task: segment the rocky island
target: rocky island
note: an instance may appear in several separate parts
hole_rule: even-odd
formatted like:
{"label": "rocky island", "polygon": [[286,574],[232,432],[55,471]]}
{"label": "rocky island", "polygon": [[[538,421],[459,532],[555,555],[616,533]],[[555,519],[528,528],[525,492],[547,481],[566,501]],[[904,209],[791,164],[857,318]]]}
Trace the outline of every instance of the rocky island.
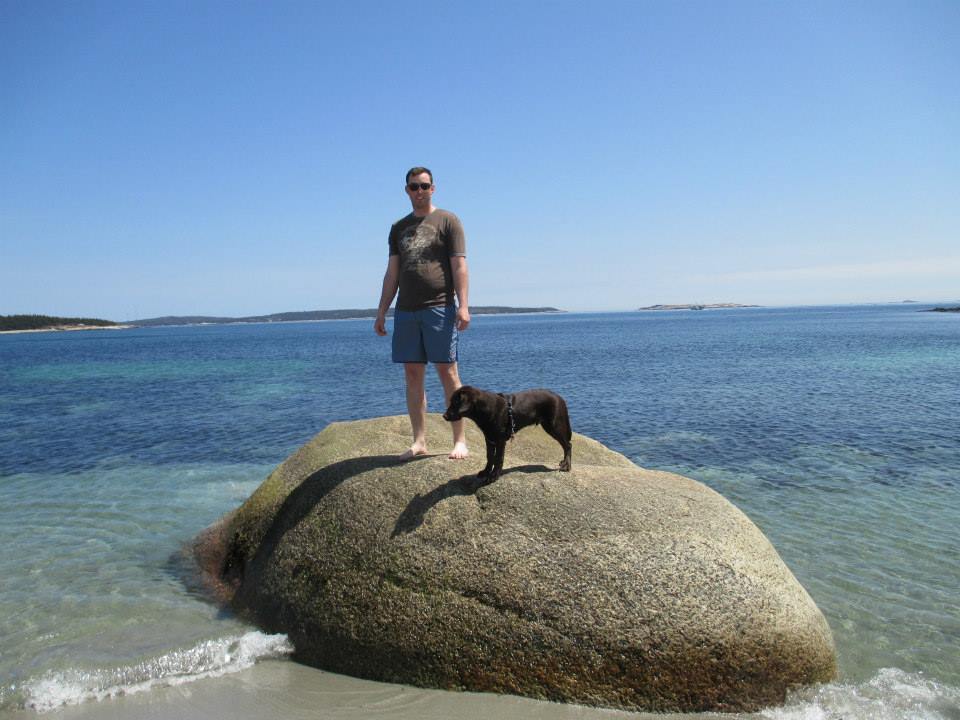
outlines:
{"label": "rocky island", "polygon": [[[441,453],[400,464],[395,458],[409,444],[409,419],[401,416],[332,424],[278,467],[243,505],[200,535],[189,549],[216,600],[269,631],[289,634],[298,662],[358,677],[427,687],[513,694],[589,705],[653,711],[750,711],[782,702],[790,688],[831,680],[837,672],[833,640],[825,618],[758,528],[726,499],[699,483],[675,474],[644,469],[588,437],[574,434],[573,471],[559,473],[557,444],[538,428],[524,431],[509,445],[503,476],[494,484],[477,489],[472,477],[484,464],[482,451],[457,464]],[[450,427],[437,415],[428,416],[428,438],[434,447],[445,447]],[[468,439],[473,448],[483,448],[482,435],[468,422]]]}
{"label": "rocky island", "polygon": [[716,303],[714,304],[672,304],[668,305],[660,304],[638,308],[638,311],[665,310],[693,310],[716,309],[745,308],[752,308],[761,307],[758,305],[754,305],[731,303]]}

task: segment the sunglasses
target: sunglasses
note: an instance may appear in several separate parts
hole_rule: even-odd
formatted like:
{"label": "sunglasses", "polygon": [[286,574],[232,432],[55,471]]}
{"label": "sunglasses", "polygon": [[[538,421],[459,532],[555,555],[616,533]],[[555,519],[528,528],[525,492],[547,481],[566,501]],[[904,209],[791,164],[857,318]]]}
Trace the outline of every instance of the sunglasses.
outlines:
{"label": "sunglasses", "polygon": [[428,190],[432,187],[432,183],[420,183],[412,182],[408,184],[408,188],[412,193],[418,190]]}

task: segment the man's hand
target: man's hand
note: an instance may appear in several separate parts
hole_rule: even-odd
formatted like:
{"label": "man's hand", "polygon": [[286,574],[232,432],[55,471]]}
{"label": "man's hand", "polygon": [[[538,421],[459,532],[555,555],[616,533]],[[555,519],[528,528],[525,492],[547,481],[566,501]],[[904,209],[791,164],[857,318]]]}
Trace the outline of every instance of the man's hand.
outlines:
{"label": "man's hand", "polygon": [[386,316],[393,299],[397,293],[399,285],[399,255],[390,255],[386,271],[384,277],[380,301],[378,307],[377,316],[374,325],[374,330],[377,335],[382,336],[387,335],[386,324]]}
{"label": "man's hand", "polygon": [[374,329],[375,333],[379,336],[383,336],[387,335],[386,324],[386,318],[385,313],[378,313],[377,317],[374,324]]}
{"label": "man's hand", "polygon": [[457,310],[456,327],[458,331],[465,331],[468,327],[471,321],[469,310],[465,307],[460,306]]}

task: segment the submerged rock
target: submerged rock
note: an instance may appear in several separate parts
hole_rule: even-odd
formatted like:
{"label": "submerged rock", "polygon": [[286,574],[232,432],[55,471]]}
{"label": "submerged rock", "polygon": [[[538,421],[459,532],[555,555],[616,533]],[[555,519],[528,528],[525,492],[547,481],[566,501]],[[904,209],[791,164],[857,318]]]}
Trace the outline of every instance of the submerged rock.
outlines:
{"label": "submerged rock", "polygon": [[[495,484],[475,489],[471,478],[484,465],[482,436],[467,422],[473,455],[468,461],[449,461],[444,453],[400,464],[394,459],[410,441],[406,416],[332,424],[276,469],[246,503],[199,537],[194,549],[225,602],[269,631],[289,634],[298,660],[331,671],[390,682],[513,694],[594,705],[660,711],[750,710],[782,702],[789,688],[833,679],[836,667],[833,643],[827,621],[757,527],[727,500],[698,482],[670,473],[645,470],[595,441],[575,434],[572,473],[555,472],[563,451],[540,429],[527,429],[508,445],[503,476]],[[431,414],[428,424],[429,443],[437,451],[449,445],[449,425]]]}

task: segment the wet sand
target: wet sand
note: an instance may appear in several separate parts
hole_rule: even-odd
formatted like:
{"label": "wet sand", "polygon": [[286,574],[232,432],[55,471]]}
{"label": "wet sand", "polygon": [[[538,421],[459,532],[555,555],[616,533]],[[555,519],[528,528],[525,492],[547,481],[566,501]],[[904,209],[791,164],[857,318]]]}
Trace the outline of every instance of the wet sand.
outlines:
{"label": "wet sand", "polygon": [[701,714],[696,715],[636,713],[546,702],[512,696],[419,689],[408,686],[367,681],[325,672],[289,661],[274,660],[262,662],[252,668],[218,678],[205,679],[177,686],[160,687],[130,695],[65,707],[39,714],[31,709],[3,714],[4,720],[47,719],[68,720],[193,720],[200,718],[231,720],[261,720],[265,718],[283,718],[287,720],[330,718],[357,720],[376,717],[394,720],[488,720],[520,718],[536,720],[706,720],[710,718],[736,719],[735,715]]}

